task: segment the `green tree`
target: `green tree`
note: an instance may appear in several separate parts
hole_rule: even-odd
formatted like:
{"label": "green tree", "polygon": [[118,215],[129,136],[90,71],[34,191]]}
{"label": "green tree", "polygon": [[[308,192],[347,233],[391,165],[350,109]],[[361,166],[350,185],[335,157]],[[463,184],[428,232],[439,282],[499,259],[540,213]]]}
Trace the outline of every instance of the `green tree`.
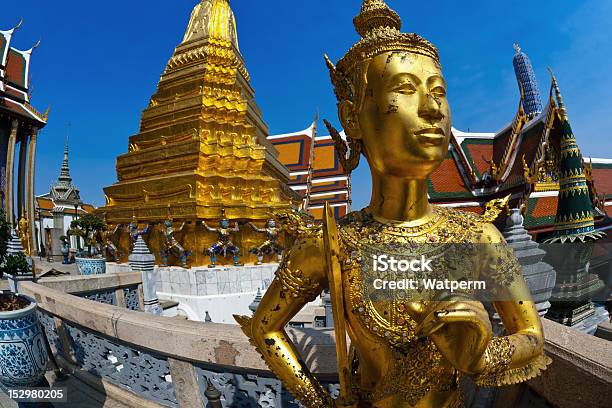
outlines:
{"label": "green tree", "polygon": [[82,216],[78,219],[72,221],[69,229],[68,234],[78,236],[83,238],[87,247],[87,255],[91,257],[91,249],[95,242],[95,234],[102,229],[105,224],[102,219],[94,214],[89,213]]}

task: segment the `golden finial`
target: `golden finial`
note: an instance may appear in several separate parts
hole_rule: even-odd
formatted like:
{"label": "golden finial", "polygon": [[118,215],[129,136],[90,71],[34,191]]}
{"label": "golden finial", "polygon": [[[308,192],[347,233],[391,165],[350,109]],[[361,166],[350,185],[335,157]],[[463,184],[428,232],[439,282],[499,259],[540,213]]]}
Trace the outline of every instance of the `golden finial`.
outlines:
{"label": "golden finial", "polygon": [[553,73],[550,67],[547,67],[552,79],[552,89],[554,90],[555,94],[555,98],[557,102],[558,107],[560,116],[564,119],[568,119],[567,111],[561,94],[556,78]]}
{"label": "golden finial", "polygon": [[387,4],[382,0],[364,0],[359,15],[355,17],[353,21],[356,30],[359,35],[363,37],[367,36],[372,31],[377,28],[387,27],[400,31],[402,24],[401,19],[395,11],[389,8]]}
{"label": "golden finial", "polygon": [[48,105],[48,106],[45,112],[42,117],[45,122],[48,120],[48,117],[51,110],[51,105]]}

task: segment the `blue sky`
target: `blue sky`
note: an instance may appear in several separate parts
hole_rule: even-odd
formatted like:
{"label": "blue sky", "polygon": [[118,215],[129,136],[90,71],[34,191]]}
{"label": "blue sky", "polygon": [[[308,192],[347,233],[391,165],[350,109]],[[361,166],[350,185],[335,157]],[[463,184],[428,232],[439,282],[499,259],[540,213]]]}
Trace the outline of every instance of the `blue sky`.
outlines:
{"label": "blue sky", "polygon": [[[40,136],[37,154],[37,194],[46,192],[59,173],[67,127],[70,120],[71,172],[84,200],[100,206],[104,202],[102,187],[116,182],[115,157],[127,151],[129,136],[137,132],[141,111],[145,107],[174,48],[182,39],[191,10],[198,0],[143,0],[92,2],[69,0],[46,2],[34,0],[4,0],[0,29],[9,29],[23,17],[24,24],[14,37],[13,47],[28,49],[41,37],[43,41],[32,57],[33,105],[42,111],[51,104],[49,123]],[[531,58],[544,98],[548,95],[550,80],[546,70],[547,64],[554,70],[565,98],[573,128],[585,156],[611,157],[612,100],[609,96],[612,86],[612,2],[596,0],[580,1],[450,1],[424,2],[389,0],[389,4],[402,16],[405,31],[416,32],[433,42],[439,49],[446,79],[454,126],[460,130],[497,131],[511,120],[517,108],[518,92],[512,66],[513,45],[516,41]],[[300,130],[308,127],[318,107],[321,116],[337,124],[335,101],[322,56],[326,51],[335,62],[358,39],[351,22],[361,2],[357,0],[329,1],[231,0],[238,26],[239,43],[256,91],[256,99],[273,134]],[[369,198],[369,175],[363,160],[353,177],[354,207],[364,206]]]}

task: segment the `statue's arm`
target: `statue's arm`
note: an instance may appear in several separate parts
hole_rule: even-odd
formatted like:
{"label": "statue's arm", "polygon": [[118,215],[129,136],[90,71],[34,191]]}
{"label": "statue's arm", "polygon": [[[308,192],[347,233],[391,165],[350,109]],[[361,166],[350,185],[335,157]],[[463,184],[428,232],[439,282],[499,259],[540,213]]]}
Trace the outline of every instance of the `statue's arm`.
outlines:
{"label": "statue's arm", "polygon": [[498,230],[489,223],[485,229],[492,242],[487,248],[488,255],[484,279],[487,283],[487,290],[494,306],[502,321],[506,332],[505,336],[492,338],[483,356],[482,372],[474,378],[479,386],[497,386],[515,384],[537,376],[551,361],[544,353],[544,336],[540,318],[526,283],[522,275],[522,269],[512,250],[505,242]]}
{"label": "statue's arm", "polygon": [[210,232],[217,232],[217,229],[209,226],[204,220],[202,220],[202,224],[205,228],[207,230]]}
{"label": "statue's arm", "polygon": [[271,285],[267,290],[253,317],[235,316],[245,333],[256,347],[269,367],[283,383],[286,388],[306,407],[324,407],[333,406],[333,400],[311,373],[295,346],[284,329],[287,323],[309,302],[315,299],[327,286],[324,264],[325,259],[321,237],[312,237],[298,240],[284,258]]}
{"label": "statue's arm", "polygon": [[258,227],[254,224],[252,222],[248,222],[248,224],[251,228],[257,232],[262,233],[266,232],[266,229],[263,229]]}

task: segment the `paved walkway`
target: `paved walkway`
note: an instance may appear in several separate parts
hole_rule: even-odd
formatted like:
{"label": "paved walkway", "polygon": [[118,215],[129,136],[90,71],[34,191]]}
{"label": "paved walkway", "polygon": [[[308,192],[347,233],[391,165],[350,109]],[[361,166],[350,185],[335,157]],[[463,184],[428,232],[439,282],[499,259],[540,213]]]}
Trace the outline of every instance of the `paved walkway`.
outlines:
{"label": "paved walkway", "polygon": [[[72,376],[68,376],[64,379],[60,381],[53,381],[54,375],[52,371],[48,371],[46,377],[53,386],[58,387],[66,387],[67,391],[67,403],[52,403],[53,407],[58,408],[68,407],[73,408],[130,408],[130,407],[118,401],[114,400],[109,397],[77,379]],[[0,389],[0,408],[18,408],[18,404],[12,400]]]}

